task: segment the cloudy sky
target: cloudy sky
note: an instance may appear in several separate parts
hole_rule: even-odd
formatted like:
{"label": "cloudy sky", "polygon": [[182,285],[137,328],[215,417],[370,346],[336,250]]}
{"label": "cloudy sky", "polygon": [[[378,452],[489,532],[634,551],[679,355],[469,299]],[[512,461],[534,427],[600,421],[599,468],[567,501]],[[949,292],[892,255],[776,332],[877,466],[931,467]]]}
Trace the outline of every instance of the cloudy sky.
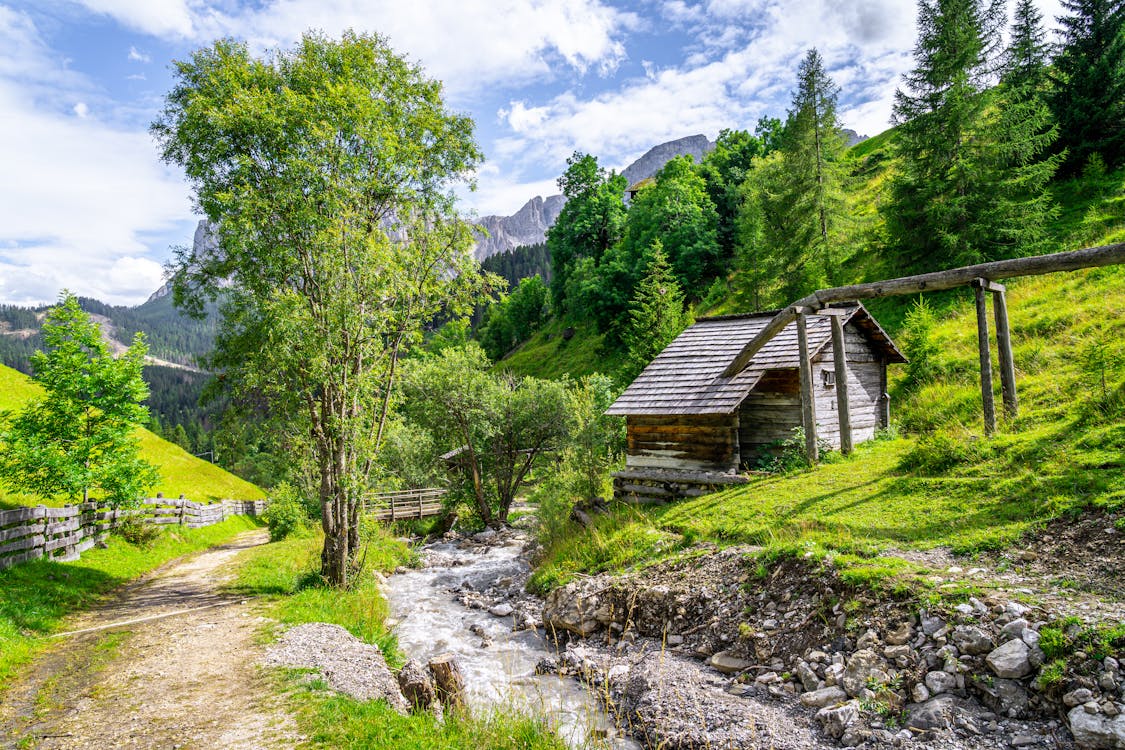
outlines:
{"label": "cloudy sky", "polygon": [[[217,38],[231,36],[247,40],[256,51],[289,45],[307,28],[335,35],[347,27],[384,34],[393,46],[445,82],[448,103],[474,117],[487,161],[464,207],[481,215],[514,213],[530,196],[557,193],[554,183],[573,150],[596,154],[604,166],[622,168],[657,143],[698,132],[714,138],[722,127],[751,129],[761,115],[784,116],[799,60],[810,46],[818,47],[841,90],[840,115],[845,126],[871,136],[887,128],[894,89],[910,63],[915,32],[913,0],[467,0],[0,0],[0,304],[51,302],[63,287],[116,304],[138,304],[162,283],[162,267],[174,245],[189,244],[196,221],[181,173],[160,163],[147,129],[171,83],[170,63]],[[1048,20],[1058,13],[1058,0],[1038,0]]]}

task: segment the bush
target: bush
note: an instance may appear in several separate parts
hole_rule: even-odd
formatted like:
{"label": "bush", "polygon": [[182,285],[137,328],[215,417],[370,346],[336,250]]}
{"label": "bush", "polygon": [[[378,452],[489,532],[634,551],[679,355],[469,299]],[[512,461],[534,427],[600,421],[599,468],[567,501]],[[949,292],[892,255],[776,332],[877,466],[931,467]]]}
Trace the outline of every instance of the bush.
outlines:
{"label": "bush", "polygon": [[307,506],[296,488],[285,481],[274,488],[272,496],[262,517],[268,526],[271,541],[279,541],[293,534],[303,532],[307,529],[310,518]]}
{"label": "bush", "polygon": [[[810,468],[811,465],[805,452],[805,434],[802,426],[792,429],[792,436],[784,440],[775,441],[765,447],[767,454],[759,460],[756,468],[761,471],[778,474],[787,474]],[[831,444],[825,439],[818,437],[817,441],[818,451],[822,457],[829,453],[832,449]]]}
{"label": "bush", "polygon": [[142,517],[130,515],[120,521],[113,529],[113,533],[134,546],[144,549],[149,549],[160,536],[160,529],[157,525],[145,522]]}

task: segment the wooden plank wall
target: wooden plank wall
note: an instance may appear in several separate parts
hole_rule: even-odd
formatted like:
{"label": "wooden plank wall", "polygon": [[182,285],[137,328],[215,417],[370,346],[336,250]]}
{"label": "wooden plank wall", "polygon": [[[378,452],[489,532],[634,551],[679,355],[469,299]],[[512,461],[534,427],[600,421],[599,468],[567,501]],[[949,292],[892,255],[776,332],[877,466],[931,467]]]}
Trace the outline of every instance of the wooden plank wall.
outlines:
{"label": "wooden plank wall", "polygon": [[29,560],[47,557],[62,561],[76,560],[84,552],[106,537],[109,531],[121,521],[129,517],[139,517],[143,522],[157,524],[174,524],[195,528],[218,523],[233,515],[259,515],[265,510],[266,500],[244,501],[224,500],[217,503],[203,504],[184,499],[153,498],[144,500],[142,506],[135,510],[115,510],[92,503],[54,508],[39,506],[0,511],[0,570]]}
{"label": "wooden plank wall", "polygon": [[[767,445],[791,438],[794,429],[801,426],[799,383],[797,369],[768,372],[740,406],[739,437],[742,463],[752,463],[765,454]],[[873,438],[877,428],[879,399],[882,393],[885,366],[877,352],[873,350],[865,336],[850,326],[845,331],[850,409],[854,444]],[[830,347],[813,361],[813,386],[815,395],[818,437],[838,449],[840,444],[835,385],[825,385],[823,372],[834,373],[834,360]]]}
{"label": "wooden plank wall", "polygon": [[738,413],[729,415],[627,416],[627,467],[699,470],[723,472],[736,470],[739,462]]}

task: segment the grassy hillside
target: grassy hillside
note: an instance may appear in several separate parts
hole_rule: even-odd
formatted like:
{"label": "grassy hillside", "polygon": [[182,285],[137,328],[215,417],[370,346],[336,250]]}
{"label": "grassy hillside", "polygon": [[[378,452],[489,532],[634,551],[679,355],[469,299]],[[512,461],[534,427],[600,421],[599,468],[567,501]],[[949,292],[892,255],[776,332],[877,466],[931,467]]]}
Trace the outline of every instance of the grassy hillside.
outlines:
{"label": "grassy hillside", "polygon": [[759,477],[736,489],[659,508],[622,510],[604,519],[590,534],[566,534],[549,552],[534,581],[547,589],[581,572],[620,569],[676,554],[699,542],[759,544],[775,552],[833,558],[857,582],[885,583],[889,579],[926,585],[922,570],[887,551],[947,547],[962,555],[1007,547],[1056,518],[1074,516],[1091,509],[1106,511],[1125,530],[1125,315],[1125,266],[1024,279],[1009,284],[1009,303],[1020,400],[1020,417],[1002,424],[994,438],[983,437],[974,310],[968,290],[949,298],[928,333],[937,346],[924,379],[911,379],[905,367],[892,367],[892,418],[903,436],[889,436],[863,446],[848,459],[831,453],[825,466],[784,476]]}
{"label": "grassy hillside", "polygon": [[[237,499],[253,499],[263,497],[264,493],[257,487],[210,463],[193,456],[179,447],[160,438],[143,428],[140,433],[143,458],[158,466],[162,480],[154,491],[174,498],[182,494],[193,500],[206,501],[226,498]],[[38,386],[26,376],[8,367],[0,366],[0,410],[18,410],[30,398],[40,393]],[[39,498],[12,494],[0,486],[0,507],[24,504],[52,503]],[[62,504],[66,499],[58,499],[54,504]]]}

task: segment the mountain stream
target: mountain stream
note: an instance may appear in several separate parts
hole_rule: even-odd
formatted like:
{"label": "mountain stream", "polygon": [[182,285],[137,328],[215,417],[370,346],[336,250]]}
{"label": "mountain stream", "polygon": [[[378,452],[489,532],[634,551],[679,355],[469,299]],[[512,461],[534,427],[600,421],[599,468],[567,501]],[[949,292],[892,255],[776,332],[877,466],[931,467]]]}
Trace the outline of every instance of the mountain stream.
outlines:
{"label": "mountain stream", "polygon": [[521,553],[524,540],[516,535],[494,545],[443,541],[422,547],[421,553],[426,567],[400,571],[389,577],[384,587],[400,649],[423,664],[438,654],[453,653],[464,677],[468,706],[477,711],[498,706],[522,710],[532,716],[544,716],[572,748],[611,747],[617,750],[633,750],[641,746],[623,737],[615,737],[613,723],[600,706],[598,700],[573,678],[535,674],[538,662],[553,652],[541,628],[513,632],[513,615],[497,616],[488,611],[487,605],[465,606],[459,593],[497,590],[526,580],[530,568]]}

